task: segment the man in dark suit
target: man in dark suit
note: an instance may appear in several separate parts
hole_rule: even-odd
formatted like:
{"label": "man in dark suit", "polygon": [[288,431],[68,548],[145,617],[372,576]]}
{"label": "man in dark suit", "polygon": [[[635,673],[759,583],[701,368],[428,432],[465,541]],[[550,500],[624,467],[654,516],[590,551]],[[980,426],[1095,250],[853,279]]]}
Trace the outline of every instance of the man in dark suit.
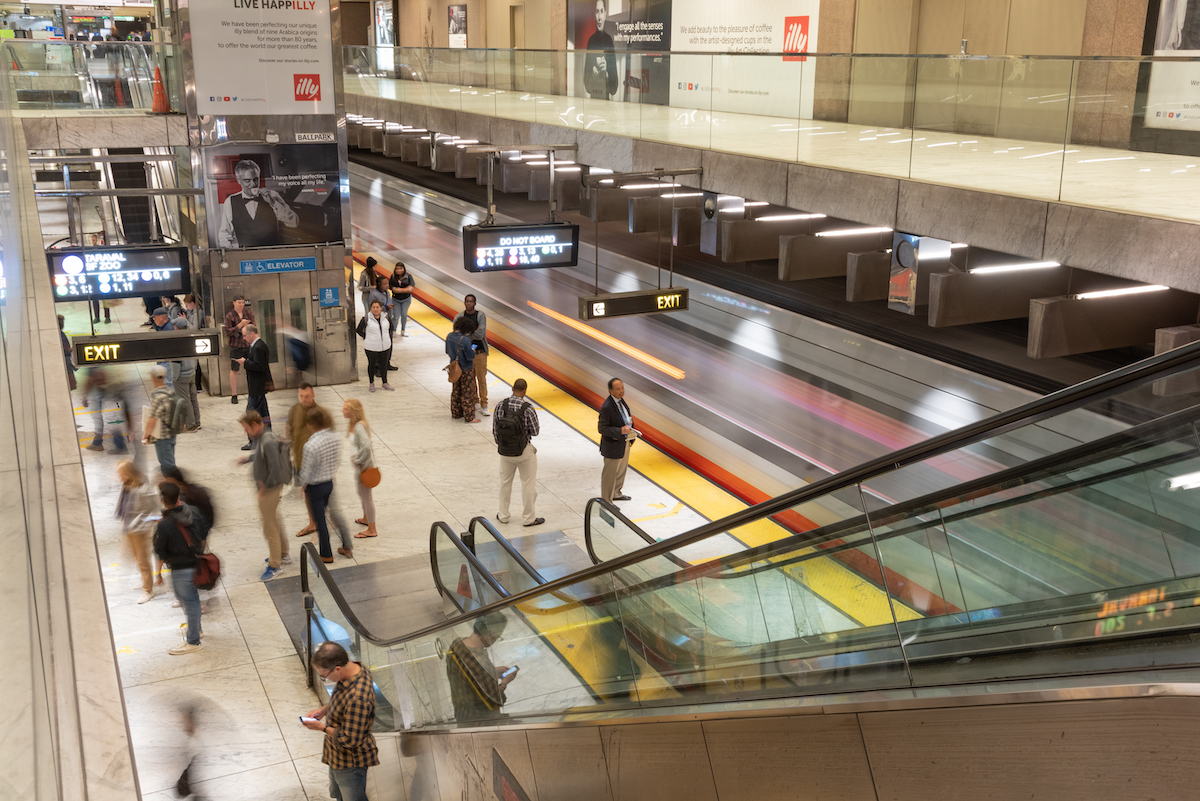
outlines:
{"label": "man in dark suit", "polygon": [[613,378],[608,381],[609,396],[604,402],[599,413],[598,430],[601,437],[599,450],[604,459],[601,483],[601,497],[610,501],[626,501],[631,499],[622,493],[632,445],[637,436],[629,406],[624,400],[624,387],[621,379]]}
{"label": "man in dark suit", "polygon": [[[270,354],[266,344],[259,336],[257,326],[251,325],[244,328],[244,336],[248,344],[247,356],[235,359],[245,369],[247,376],[247,401],[246,412],[255,411],[261,416],[265,430],[271,430],[268,404],[266,396],[273,384],[270,368]],[[253,450],[255,443],[251,440],[241,449],[245,451]]]}

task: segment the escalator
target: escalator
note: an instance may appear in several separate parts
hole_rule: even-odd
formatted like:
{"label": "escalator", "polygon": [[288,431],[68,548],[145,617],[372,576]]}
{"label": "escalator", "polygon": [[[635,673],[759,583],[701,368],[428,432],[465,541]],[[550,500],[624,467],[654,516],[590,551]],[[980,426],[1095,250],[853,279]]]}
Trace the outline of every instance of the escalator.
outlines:
{"label": "escalator", "polygon": [[[310,621],[305,648],[331,632],[371,670],[391,729],[430,733],[459,728],[543,726],[575,721],[693,713],[699,709],[794,703],[795,699],[868,691],[929,689],[1195,666],[1200,608],[1200,342],[1119,370],[845,471],[670,539],[656,542],[610,504],[595,498],[587,506],[584,535],[588,564],[527,553],[478,517],[461,537],[443,522],[431,528],[430,563],[448,620],[412,633],[364,631],[312,545],[305,546],[301,577]],[[502,684],[495,677],[516,666]]]}

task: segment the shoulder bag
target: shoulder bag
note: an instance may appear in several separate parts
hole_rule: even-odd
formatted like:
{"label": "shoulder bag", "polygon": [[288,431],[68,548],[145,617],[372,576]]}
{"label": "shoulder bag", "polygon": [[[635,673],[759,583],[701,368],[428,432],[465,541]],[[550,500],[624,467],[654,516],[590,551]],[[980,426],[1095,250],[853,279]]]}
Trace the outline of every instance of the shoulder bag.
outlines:
{"label": "shoulder bag", "polygon": [[[220,559],[213,553],[198,553],[193,583],[198,589],[209,590],[213,588],[220,578]],[[185,526],[177,520],[176,524],[191,550],[196,551],[196,547],[191,538]]]}
{"label": "shoulder bag", "polygon": [[[453,384],[462,378],[462,370],[457,358],[457,353],[445,369],[448,375],[448,381]],[[457,350],[461,351],[462,338],[460,334]]]}

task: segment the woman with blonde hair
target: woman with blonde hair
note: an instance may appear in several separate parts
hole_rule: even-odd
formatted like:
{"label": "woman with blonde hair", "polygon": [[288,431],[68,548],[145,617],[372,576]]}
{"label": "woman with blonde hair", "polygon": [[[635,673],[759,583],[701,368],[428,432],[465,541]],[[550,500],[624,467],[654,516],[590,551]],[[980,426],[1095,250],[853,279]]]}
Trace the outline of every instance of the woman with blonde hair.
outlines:
{"label": "woman with blonde hair", "polygon": [[367,530],[354,534],[356,538],[376,537],[378,533],[376,529],[376,513],[372,495],[372,487],[364,483],[364,471],[371,470],[377,473],[371,440],[370,430],[361,401],[352,398],[345,401],[343,407],[343,417],[348,420],[347,435],[352,441],[351,461],[357,475],[356,485],[362,505],[363,516],[354,522],[367,526]]}
{"label": "woman with blonde hair", "polygon": [[117,465],[117,471],[122,484],[115,517],[121,520],[127,546],[131,548],[142,578],[142,592],[138,599],[138,604],[144,604],[154,598],[154,572],[151,566],[151,539],[162,510],[157,491],[147,480],[145,476],[132,460],[122,460]]}

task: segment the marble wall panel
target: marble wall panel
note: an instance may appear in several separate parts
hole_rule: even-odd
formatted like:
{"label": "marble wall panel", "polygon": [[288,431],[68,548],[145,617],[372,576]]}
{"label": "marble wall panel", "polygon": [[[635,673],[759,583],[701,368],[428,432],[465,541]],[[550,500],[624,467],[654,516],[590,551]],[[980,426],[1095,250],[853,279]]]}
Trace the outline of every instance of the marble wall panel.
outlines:
{"label": "marble wall panel", "polygon": [[461,799],[461,801],[483,801],[494,796],[490,787],[485,787],[475,755],[472,735],[463,733],[439,735],[430,737],[440,796],[444,799]]}
{"label": "marble wall panel", "polygon": [[457,115],[456,129],[452,133],[462,138],[479,140],[481,142],[489,142],[492,128],[495,122],[494,118],[472,113],[459,111]]}
{"label": "marble wall panel", "polygon": [[872,226],[896,227],[898,194],[900,181],[897,179],[794,164],[788,167],[786,205],[791,208],[819,213]]}
{"label": "marble wall panel", "polygon": [[422,105],[400,102],[400,121],[406,125],[423,128],[428,126],[428,107]]}
{"label": "marble wall panel", "polygon": [[702,159],[703,173],[701,185],[704,189],[742,196],[749,199],[762,200],[786,206],[787,197],[788,171],[783,163],[765,159],[705,151]]}
{"label": "marble wall panel", "polygon": [[1195,254],[1200,251],[1200,225],[1117,213],[1061,204],[1050,204],[1046,228],[1045,257],[1074,267],[1145,282],[1162,284],[1191,292],[1200,292],[1200,273],[1195,270]]}
{"label": "marble wall panel", "polygon": [[562,126],[539,123],[529,123],[529,143],[539,143],[552,144],[577,142],[577,131]]}
{"label": "marble wall panel", "polygon": [[579,801],[612,801],[613,797],[605,764],[605,754],[601,742],[601,730],[595,727],[557,729],[532,729],[527,732],[528,747],[540,797],[547,800],[569,798]]}
{"label": "marble wall panel", "polygon": [[[491,118],[490,130],[486,130],[478,137],[483,141],[488,141],[495,144],[530,144],[535,143],[531,139],[531,124],[523,121],[500,118]],[[545,142],[557,144],[559,140]]]}
{"label": "marble wall panel", "polygon": [[458,112],[452,109],[445,109],[430,107],[427,110],[426,123],[424,127],[439,133],[452,133],[457,130],[458,123],[457,118]]}
{"label": "marble wall panel", "polygon": [[[752,798],[758,801],[784,801],[801,797],[808,801],[876,801],[871,771],[855,715],[801,715],[787,718],[710,721],[702,724],[719,797],[723,799]],[[799,764],[805,765],[802,779],[796,775],[794,767]]]}
{"label": "marble wall panel", "polygon": [[[908,181],[900,181],[895,229],[908,233],[935,237],[957,242],[965,241],[973,245],[1033,259],[1042,258],[1048,202]],[[1076,267],[1071,260],[1063,261]]]}
{"label": "marble wall panel", "polygon": [[525,731],[496,731],[472,734],[479,769],[485,786],[494,793],[495,781],[493,748],[500,757],[530,801],[539,801],[540,796],[536,783]]}
{"label": "marble wall panel", "polygon": [[168,142],[170,146],[177,147],[185,147],[190,144],[187,120],[187,117],[183,115],[172,115],[165,118],[167,129]]}
{"label": "marble wall panel", "polygon": [[28,117],[20,120],[23,129],[27,147],[32,150],[55,150],[59,149],[57,118],[51,117]]}
{"label": "marble wall panel", "polygon": [[661,801],[716,801],[717,796],[706,748],[703,731],[699,722],[685,722],[617,726],[602,728],[601,737],[614,801],[635,801],[652,798]]}
{"label": "marble wall panel", "polygon": [[932,793],[941,798],[1052,798],[1058,801],[1127,800],[1146,798],[1188,798],[1194,793],[1196,738],[1194,719],[1200,711],[1200,699],[1168,697],[1104,701],[984,706],[950,709],[863,713],[859,717],[880,799],[895,801],[928,801]]}
{"label": "marble wall panel", "polygon": [[[635,139],[633,146],[633,157],[632,162],[634,171],[648,171],[658,168],[697,168],[702,166],[703,150]],[[677,182],[684,186],[698,188],[701,184],[701,175],[680,176]]]}
{"label": "marble wall panel", "polygon": [[63,149],[83,149],[103,147],[138,147],[165,146],[169,144],[166,122],[163,117],[141,116],[119,117],[61,117],[57,119],[59,135],[59,146]]}
{"label": "marble wall panel", "polygon": [[612,169],[617,172],[628,172],[633,170],[633,151],[634,139],[587,131],[578,131],[577,140],[579,145],[578,160],[584,164]]}

